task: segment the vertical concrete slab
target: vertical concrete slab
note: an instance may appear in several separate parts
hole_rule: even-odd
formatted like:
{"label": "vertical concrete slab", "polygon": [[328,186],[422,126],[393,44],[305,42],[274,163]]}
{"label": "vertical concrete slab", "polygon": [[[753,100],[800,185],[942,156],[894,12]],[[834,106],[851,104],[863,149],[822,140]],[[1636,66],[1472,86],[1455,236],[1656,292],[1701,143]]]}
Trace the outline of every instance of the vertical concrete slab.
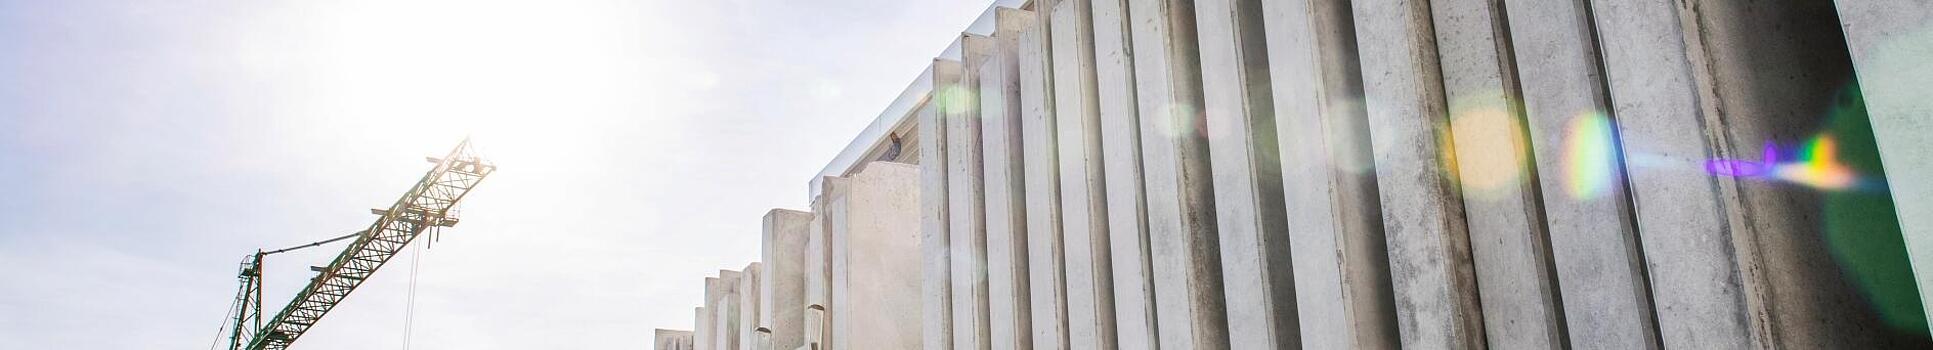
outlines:
{"label": "vertical concrete slab", "polygon": [[1192,1],[1152,0],[1132,0],[1128,5],[1130,27],[1139,120],[1136,131],[1140,136],[1147,203],[1146,213],[1161,346],[1167,348],[1227,348],[1228,337],[1217,230],[1213,182],[1202,110],[1201,71]]}
{"label": "vertical concrete slab", "polygon": [[1100,116],[1098,132],[1103,151],[1102,160],[1104,172],[1108,177],[1105,183],[1106,216],[1112,268],[1114,312],[1118,347],[1128,349],[1147,349],[1156,347],[1159,334],[1154,306],[1154,290],[1149,251],[1138,120],[1132,65],[1134,60],[1130,46],[1125,0],[1090,0],[1094,51],[1097,110]]}
{"label": "vertical concrete slab", "polygon": [[835,275],[834,330],[832,349],[908,349],[922,346],[923,336],[922,313],[910,311],[922,305],[920,251],[917,246],[921,243],[919,178],[923,175],[915,165],[875,161],[847,179],[846,193],[835,194],[830,206],[837,208],[833,219]]}
{"label": "vertical concrete slab", "polygon": [[1429,4],[1424,1],[1356,2],[1354,10],[1376,169],[1380,193],[1400,335],[1404,347],[1473,349],[1485,347],[1484,330],[1461,201],[1455,182],[1451,140]]}
{"label": "vertical concrete slab", "polygon": [[780,209],[772,209],[762,217],[762,254],[763,272],[759,309],[765,311],[760,314],[758,326],[769,330],[770,349],[793,349],[804,345],[805,321],[807,256],[810,232],[813,216],[810,212]]}
{"label": "vertical concrete slab", "polygon": [[1482,311],[1488,345],[1503,348],[1561,348],[1565,346],[1564,328],[1535,175],[1531,170],[1528,136],[1523,127],[1521,97],[1501,0],[1450,0],[1432,2],[1431,8],[1454,149],[1456,183],[1460,184]]}
{"label": "vertical concrete slab", "polygon": [[[1835,2],[1884,167],[1896,180],[1887,183],[1891,194],[1923,307],[1933,307],[1933,299],[1927,291],[1933,291],[1933,182],[1904,180],[1914,175],[1933,173],[1933,137],[1933,100],[1926,97],[1926,82],[1933,81],[1933,71],[1925,62],[1926,57],[1933,57],[1933,3],[1909,0],[1843,0]],[[1927,308],[1922,313],[1933,314],[1933,308]]]}
{"label": "vertical concrete slab", "polygon": [[1018,39],[1022,32],[1034,29],[1035,16],[1034,12],[1000,7],[996,12],[996,49],[990,59],[981,66],[979,83],[980,109],[984,117],[982,123],[984,174],[990,347],[1000,349],[1032,348],[1029,262],[1024,163],[1027,157],[1022,140],[1022,122]]}
{"label": "vertical concrete slab", "polygon": [[739,342],[740,338],[740,292],[738,288],[741,277],[741,272],[725,270],[719,270],[718,277],[715,281],[716,297],[707,308],[713,313],[711,326],[712,336],[710,343],[714,349],[723,350],[740,350],[744,349]]}
{"label": "vertical concrete slab", "polygon": [[990,337],[985,263],[986,257],[983,162],[978,94],[978,64],[984,62],[992,48],[992,38],[968,33],[960,38],[962,61],[949,63],[950,74],[934,74],[935,90],[934,100],[946,125],[948,188],[948,224],[950,276],[953,317],[953,340],[955,349],[974,350],[985,349]]}
{"label": "vertical concrete slab", "polygon": [[1580,149],[1571,130],[1593,123],[1610,124],[1608,100],[1600,66],[1598,45],[1588,3],[1573,1],[1507,1],[1510,33],[1534,159],[1549,238],[1569,341],[1575,346],[1614,349],[1655,349],[1660,347],[1644,266],[1623,180],[1595,183],[1575,170],[1586,164],[1606,169],[1605,179],[1623,179],[1621,161],[1615,155],[1617,142],[1608,129],[1599,134],[1608,153],[1600,159],[1585,160],[1566,157],[1567,149]]}
{"label": "vertical concrete slab", "polygon": [[661,329],[654,329],[654,345],[656,350],[692,350],[693,335],[691,331],[685,331]]}
{"label": "vertical concrete slab", "polygon": [[1701,105],[1701,93],[1687,48],[1695,45],[1687,41],[1678,1],[1656,0],[1594,2],[1592,6],[1603,54],[1604,67],[1623,152],[1636,221],[1647,263],[1662,341],[1666,348],[1731,349],[1755,347],[1748,306],[1733,245],[1734,233],[1725,221],[1727,215],[1718,180],[1705,173],[1701,162],[1718,154],[1704,126],[1714,118]]}
{"label": "vertical concrete slab", "polygon": [[[701,350],[710,350],[714,349],[711,343],[713,337],[711,328],[713,324],[713,313],[706,307],[701,306],[694,308],[694,319],[693,348]],[[707,289],[709,294],[709,286],[715,283],[713,278],[707,278]],[[708,301],[704,304],[709,305]],[[707,296],[707,300],[711,299]]]}
{"label": "vertical concrete slab", "polygon": [[1283,197],[1272,96],[1259,0],[1206,0],[1195,3],[1200,44],[1205,117],[1213,176],[1225,295],[1229,304],[1243,306],[1228,309],[1229,336],[1243,348],[1298,348],[1294,282]]}
{"label": "vertical concrete slab", "polygon": [[754,262],[742,269],[738,286],[739,296],[738,300],[739,310],[737,317],[739,324],[735,332],[739,334],[737,342],[741,349],[765,349],[771,348],[762,341],[769,338],[758,331],[760,327],[757,322],[762,316],[759,301],[762,297],[762,278],[761,263]]}
{"label": "vertical concrete slab", "polygon": [[1027,190],[1024,196],[1026,217],[1029,295],[1033,345],[1034,349],[1066,349],[1069,341],[1066,278],[1061,202],[1057,128],[1051,67],[1051,48],[1046,39],[1049,23],[1043,23],[1022,32],[1017,41],[1021,116],[1020,123],[1024,185]]}
{"label": "vertical concrete slab", "polygon": [[827,176],[820,181],[820,196],[814,199],[813,205],[814,217],[808,229],[807,268],[807,303],[803,306],[805,321],[805,341],[808,347],[815,344],[822,348],[829,347],[831,343],[831,322],[834,317],[830,312],[832,306],[832,240],[829,221],[832,208],[828,206],[830,198],[826,193],[843,192],[843,182],[836,177]]}
{"label": "vertical concrete slab", "polygon": [[[1313,349],[1392,349],[1398,347],[1395,314],[1381,217],[1380,198],[1372,162],[1368,122],[1363,107],[1362,84],[1352,8],[1347,0],[1287,0],[1262,3],[1282,162],[1282,169],[1298,315],[1302,346]],[[1270,342],[1244,343],[1246,348],[1280,346]]]}
{"label": "vertical concrete slab", "polygon": [[[921,205],[922,237],[921,244],[923,273],[922,277],[923,303],[924,349],[931,350],[952,349],[952,311],[949,243],[948,190],[946,122],[939,110],[936,96],[929,96],[928,100],[919,108],[916,117],[919,136],[922,201]],[[936,60],[930,68],[935,80],[939,81],[941,75],[957,74],[951,63]]]}
{"label": "vertical concrete slab", "polygon": [[1067,0],[1053,4],[1050,14],[1054,88],[1062,196],[1061,200],[1063,236],[1067,246],[1065,250],[1070,344],[1071,349],[1115,349],[1113,295],[1106,198],[1095,71],[1091,8],[1086,0]]}

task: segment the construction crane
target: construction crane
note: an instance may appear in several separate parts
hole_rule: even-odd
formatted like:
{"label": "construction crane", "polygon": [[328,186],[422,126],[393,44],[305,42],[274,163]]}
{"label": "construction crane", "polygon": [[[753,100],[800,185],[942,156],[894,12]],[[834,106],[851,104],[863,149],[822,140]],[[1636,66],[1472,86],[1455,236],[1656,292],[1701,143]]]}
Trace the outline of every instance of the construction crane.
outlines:
{"label": "construction crane", "polygon": [[[352,234],[290,248],[257,252],[244,258],[238,277],[241,283],[229,321],[234,324],[229,336],[229,350],[286,349],[369,277],[416,238],[428,231],[434,240],[437,228],[454,226],[459,220],[454,206],[494,170],[495,166],[476,156],[467,138],[445,157],[428,159],[434,166],[396,202],[386,209],[371,209],[379,217],[365,229]],[[261,307],[262,265],[264,256],[322,245],[348,239],[354,240],[325,267],[312,267],[318,274],[278,313],[264,321]]]}

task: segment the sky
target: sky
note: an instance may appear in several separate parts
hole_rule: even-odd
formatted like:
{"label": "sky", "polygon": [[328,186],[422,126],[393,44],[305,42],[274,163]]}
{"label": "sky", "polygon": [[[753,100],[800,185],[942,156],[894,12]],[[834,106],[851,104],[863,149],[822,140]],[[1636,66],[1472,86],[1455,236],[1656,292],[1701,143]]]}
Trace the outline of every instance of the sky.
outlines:
{"label": "sky", "polygon": [[[807,208],[807,182],[990,4],[989,0],[826,0],[582,1],[286,0],[56,1],[0,0],[0,267],[0,347],[23,349],[198,349],[214,344],[237,287],[237,265],[246,254],[321,240],[362,229],[431,166],[422,157],[443,154],[467,136],[499,168],[462,205],[463,220],[427,249],[400,254],[298,342],[295,349],[403,349],[412,260],[417,272],[411,349],[649,349],[653,328],[689,329],[705,276],[758,260],[761,216],[770,208]],[[264,309],[279,310],[341,244],[268,256]]]}

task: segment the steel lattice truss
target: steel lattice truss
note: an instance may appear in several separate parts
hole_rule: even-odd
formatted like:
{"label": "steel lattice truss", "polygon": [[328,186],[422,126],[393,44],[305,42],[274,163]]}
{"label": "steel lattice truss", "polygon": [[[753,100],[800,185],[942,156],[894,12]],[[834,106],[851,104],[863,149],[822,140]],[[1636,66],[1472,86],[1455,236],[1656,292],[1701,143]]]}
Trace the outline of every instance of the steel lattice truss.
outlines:
{"label": "steel lattice truss", "polygon": [[437,165],[387,210],[374,210],[381,216],[365,230],[356,235],[354,241],[299,292],[291,303],[273,317],[249,339],[246,350],[285,349],[352,292],[365,280],[417,237],[431,228],[453,226],[458,220],[452,211],[456,203],[496,168],[475,155],[466,140],[444,158],[430,158]]}

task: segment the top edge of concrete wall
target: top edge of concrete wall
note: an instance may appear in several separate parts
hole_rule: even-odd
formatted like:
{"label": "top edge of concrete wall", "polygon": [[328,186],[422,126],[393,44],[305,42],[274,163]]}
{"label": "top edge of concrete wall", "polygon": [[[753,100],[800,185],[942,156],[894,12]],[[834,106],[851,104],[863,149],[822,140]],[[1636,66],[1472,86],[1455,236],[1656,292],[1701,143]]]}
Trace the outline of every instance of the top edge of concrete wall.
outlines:
{"label": "top edge of concrete wall", "polygon": [[[877,148],[887,146],[891,132],[913,121],[914,108],[924,102],[932,88],[931,69],[922,69],[921,73],[864,129],[857,135],[825,166],[809,180],[809,200],[820,196],[821,182],[825,176],[845,176],[858,166],[869,161],[862,158]],[[995,30],[997,8],[1022,8],[1029,0],[995,0],[961,33],[966,34],[989,35]],[[941,59],[960,60],[960,42],[957,38],[935,58]]]}

